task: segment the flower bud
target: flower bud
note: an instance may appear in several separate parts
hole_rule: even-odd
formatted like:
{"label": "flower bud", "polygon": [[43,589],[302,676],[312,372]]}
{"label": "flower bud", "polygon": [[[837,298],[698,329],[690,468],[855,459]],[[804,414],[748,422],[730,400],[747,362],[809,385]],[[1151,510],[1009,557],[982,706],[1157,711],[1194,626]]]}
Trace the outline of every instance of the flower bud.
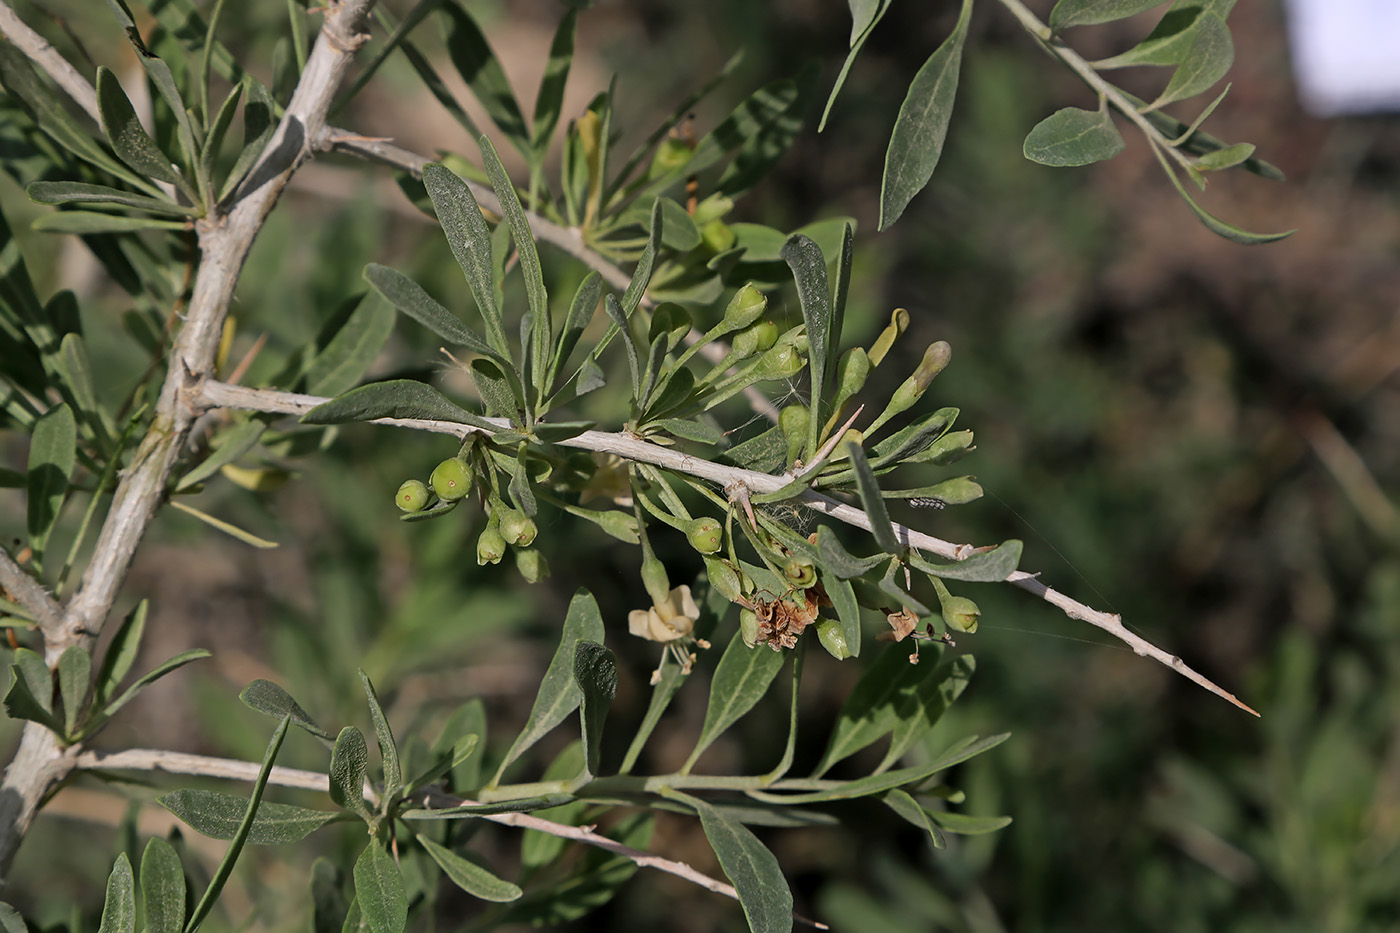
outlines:
{"label": "flower bud", "polygon": [[431,472],[430,483],[434,491],[443,501],[450,502],[460,500],[469,493],[473,482],[473,471],[469,464],[455,457],[443,461]]}
{"label": "flower bud", "polygon": [[741,636],[746,646],[752,648],[757,645],[759,634],[757,615],[752,609],[741,609],[739,619]]}
{"label": "flower bud", "polygon": [[898,308],[892,314],[890,323],[872,345],[868,353],[868,357],[872,367],[880,365],[886,355],[896,339],[907,329],[910,321],[910,315],[906,309]]}
{"label": "flower bud", "polygon": [[752,283],[748,283],[738,290],[727,305],[723,320],[727,332],[737,330],[751,326],[762,317],[767,307],[767,298]]}
{"label": "flower bud", "polygon": [[862,389],[871,370],[869,357],[864,349],[857,347],[846,352],[839,361],[837,375],[837,391],[833,404],[833,408],[839,409],[842,404],[855,395]]}
{"label": "flower bud", "polygon": [[528,547],[535,539],[538,531],[536,523],[524,513],[518,509],[507,507],[499,512],[499,534],[507,543],[520,547]]}
{"label": "flower bud", "polygon": [[796,462],[805,446],[811,414],[810,409],[805,405],[795,402],[783,408],[779,416],[779,427],[787,441],[787,464],[791,465]]}
{"label": "flower bud", "polygon": [[746,359],[769,349],[776,343],[778,332],[776,324],[765,320],[756,323],[736,334],[731,341],[732,354],[731,359],[736,360]]}
{"label": "flower bud", "polygon": [[507,543],[495,527],[489,525],[478,538],[477,545],[477,562],[479,567],[488,564],[496,564],[501,561],[507,549]]}
{"label": "flower bud", "polygon": [[712,517],[705,516],[692,520],[687,527],[686,532],[688,540],[693,548],[703,554],[713,554],[718,552],[723,544],[723,529],[721,523]]}
{"label": "flower bud", "polygon": [[818,638],[823,648],[837,660],[844,660],[852,656],[843,629],[838,621],[828,619],[820,622],[817,627]]}
{"label": "flower bud", "polygon": [[780,341],[762,355],[754,371],[757,380],[788,378],[800,372],[807,364],[808,337],[800,334]]}
{"label": "flower bud", "polygon": [[722,218],[732,211],[735,202],[731,197],[717,192],[705,198],[696,205],[692,218],[695,224],[702,227],[712,221]]}
{"label": "flower bud", "polygon": [[694,146],[681,138],[667,136],[657,147],[647,173],[648,179],[655,179],[671,173],[683,167],[690,159],[694,151]]}
{"label": "flower bud", "polygon": [[429,500],[429,489],[422,481],[411,479],[404,482],[397,490],[395,501],[399,509],[405,512],[418,512],[423,510]]}
{"label": "flower bud", "polygon": [[784,568],[784,574],[789,584],[802,589],[812,586],[816,581],[815,568],[811,565],[795,559],[788,562]]}
{"label": "flower bud", "polygon": [[896,391],[891,399],[891,406],[899,405],[898,410],[902,411],[910,407],[919,400],[936,376],[946,367],[951,357],[951,346],[945,341],[936,341],[927,348],[920,364],[915,371]]}
{"label": "flower bud", "polygon": [[707,556],[704,560],[707,577],[711,587],[733,603],[742,598],[742,585],[739,575],[727,561]]}
{"label": "flower bud", "polygon": [[721,220],[716,219],[704,224],[700,230],[702,241],[707,248],[716,254],[724,252],[732,248],[736,240],[736,236],[733,230]]}
{"label": "flower bud", "polygon": [[671,591],[670,582],[664,564],[646,547],[641,569],[641,574],[645,588],[655,604],[660,605],[666,602]]}
{"label": "flower bud", "polygon": [[527,582],[533,584],[538,582],[549,575],[549,568],[546,559],[538,549],[532,548],[519,548],[514,551],[514,557],[518,571]]}
{"label": "flower bud", "polygon": [[951,629],[971,634],[977,630],[980,611],[976,603],[967,598],[949,595],[941,599],[942,618],[946,625]]}

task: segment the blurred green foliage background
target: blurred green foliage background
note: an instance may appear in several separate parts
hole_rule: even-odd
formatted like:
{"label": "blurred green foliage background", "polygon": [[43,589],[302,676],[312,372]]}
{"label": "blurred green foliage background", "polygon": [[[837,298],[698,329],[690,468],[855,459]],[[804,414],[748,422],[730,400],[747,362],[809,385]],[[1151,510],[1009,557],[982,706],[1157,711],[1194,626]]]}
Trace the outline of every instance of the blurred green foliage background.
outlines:
{"label": "blurred green foliage background", "polygon": [[[1257,721],[1010,587],[977,587],[984,624],[957,647],[977,654],[978,672],[944,733],[1014,731],[1012,740],[954,775],[972,813],[1013,815],[1010,828],[933,853],[919,833],[882,812],[850,813],[863,830],[782,830],[765,834],[794,883],[800,911],[842,930],[1382,931],[1400,927],[1400,532],[1392,493],[1400,479],[1400,124],[1394,116],[1323,121],[1302,115],[1293,97],[1279,3],[1241,4],[1231,18],[1237,49],[1233,91],[1206,129],[1252,142],[1290,177],[1282,186],[1246,175],[1218,177],[1204,204],[1249,229],[1300,229],[1283,243],[1247,249],[1212,237],[1181,205],[1139,143],[1103,167],[1055,171],[1023,160],[1020,140],[1041,117],[1060,106],[1092,106],[1085,88],[1034,50],[994,2],[978,5],[948,146],[933,183],[891,232],[874,234],[882,151],[908,79],[951,26],[957,4],[896,3],[859,60],[824,134],[809,132],[735,217],[787,228],[841,213],[860,219],[846,345],[869,342],[895,307],[908,307],[915,323],[883,377],[902,380],[930,340],[949,339],[955,358],[932,391],[977,432],[978,451],[964,462],[990,495],[954,512],[895,515],[952,541],[1027,540],[1024,568],[1088,604],[1108,609],[1260,710]],[[360,427],[346,430],[287,487],[263,495],[216,483],[195,504],[282,543],[276,552],[255,552],[168,513],[145,544],[127,590],[152,598],[150,658],[201,645],[215,660],[152,688],[103,739],[257,759],[267,725],[237,705],[236,691],[256,676],[283,682],[323,723],[360,721],[357,665],[372,675],[400,734],[430,735],[461,700],[482,695],[504,734],[524,717],[571,592],[594,588],[624,663],[616,719],[639,719],[651,655],[625,638],[625,612],[645,602],[632,551],[561,518],[541,525],[554,576],[537,588],[473,560],[480,515],[410,526],[398,523],[392,490],[451,452],[444,440]],[[272,351],[299,347],[337,306],[363,289],[358,270],[369,260],[392,265],[467,306],[443,242],[381,173],[328,159],[302,174],[260,238],[240,286],[234,358],[265,333]],[[638,135],[741,47],[746,58],[724,96],[695,115],[702,131],[752,88],[817,60],[827,88],[844,53],[849,20],[843,3],[701,4],[624,0],[583,16],[573,86],[579,106],[619,74],[621,130]],[[8,897],[53,923],[98,903],[119,834],[120,799],[94,786],[60,794],[25,844]],[[669,877],[641,873],[613,903],[570,929],[734,930],[738,908]],[[471,149],[404,69],[391,67],[342,123],[422,151]],[[122,295],[93,275],[80,245],[19,231],[42,295],[66,286],[83,296],[90,334],[116,333]],[[534,86],[560,6],[544,0],[474,6],[521,93]],[[228,907],[255,930],[303,898],[311,846],[276,873],[282,853],[249,852]],[[776,695],[713,753],[740,770],[761,768],[785,714]],[[77,0],[49,2],[97,62],[131,70],[110,25]],[[286,23],[278,4],[253,4],[227,26],[248,62],[268,61]],[[803,702],[809,722],[833,716],[856,674],[814,653]],[[658,735],[654,759],[684,755],[703,709],[703,690],[693,684]],[[373,376],[437,365],[433,340],[404,324]],[[653,847],[716,872],[697,826],[662,820]],[[1082,33],[1086,51],[1121,49],[1147,29],[1147,18]],[[0,199],[17,228],[40,211],[6,178]],[[99,368],[125,374],[134,362],[89,336]],[[655,543],[686,574],[700,569],[678,538]],[[282,764],[323,768],[308,743],[288,744]],[[162,831],[153,791],[140,790],[142,831]],[[22,501],[5,497],[5,523],[22,517]]]}

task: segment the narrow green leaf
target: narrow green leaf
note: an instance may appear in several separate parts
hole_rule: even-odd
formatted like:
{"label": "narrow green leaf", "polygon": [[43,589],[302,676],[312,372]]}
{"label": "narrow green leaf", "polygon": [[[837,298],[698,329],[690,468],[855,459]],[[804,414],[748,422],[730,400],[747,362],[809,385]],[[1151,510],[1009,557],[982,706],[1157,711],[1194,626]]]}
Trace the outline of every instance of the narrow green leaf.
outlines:
{"label": "narrow green leaf", "polygon": [[[238,833],[249,802],[244,798],[200,789],[182,789],[161,796],[158,801],[174,815],[202,834],[215,839],[231,839]],[[281,804],[264,802],[259,807],[246,841],[253,845],[277,845],[297,842],[341,816],[337,813]]]}
{"label": "narrow green leaf", "polygon": [[616,661],[612,652],[601,644],[585,640],[577,643],[574,661],[574,678],[581,692],[580,714],[586,771],[590,775],[598,775],[602,732],[608,711],[616,695],[617,681]]}
{"label": "narrow green leaf", "polygon": [[1199,220],[1211,231],[1228,240],[1244,245],[1259,245],[1276,241],[1290,236],[1295,230],[1272,234],[1259,234],[1248,231],[1220,220],[1206,211],[1195,202],[1163,154],[1153,148],[1160,164],[1179,194]]}
{"label": "narrow green leaf", "polygon": [[403,877],[397,862],[377,840],[372,838],[355,863],[353,872],[357,902],[372,933],[402,933],[407,923],[408,900]]}
{"label": "narrow green leaf", "polygon": [[491,902],[507,902],[519,899],[523,893],[519,886],[500,878],[484,868],[423,836],[419,835],[418,841],[451,882],[474,897]]}
{"label": "narrow green leaf", "polygon": [[202,145],[199,160],[200,174],[208,188],[207,198],[214,201],[213,179],[215,168],[225,139],[243,95],[244,85],[237,82],[228,93],[209,126]]}
{"label": "narrow green leaf", "polygon": [[479,140],[486,170],[501,205],[502,214],[511,231],[525,288],[533,326],[531,341],[530,378],[539,398],[545,393],[553,340],[546,288],[534,238],[514,187],[505,171],[489,138],[484,136]]}
{"label": "narrow green leaf", "polygon": [[1109,159],[1121,152],[1125,145],[1107,110],[1090,111],[1072,107],[1062,109],[1038,123],[1027,136],[1023,145],[1023,153],[1027,159],[1040,164],[1057,167],[1085,165]]}
{"label": "narrow green leaf", "polygon": [[185,916],[186,882],[180,859],[174,847],[162,837],[152,837],[147,844],[141,860],[140,876],[143,904],[143,913],[146,933],[181,933]]}
{"label": "narrow green leaf", "polygon": [[42,658],[30,650],[22,648],[15,652],[16,663],[11,666],[12,683],[3,701],[5,712],[12,719],[36,722],[60,736],[64,734],[64,724],[53,714],[53,686],[50,673]]}
{"label": "narrow green leaf", "polygon": [[921,678],[929,675],[923,663],[915,665],[909,664],[910,649],[900,645],[892,645],[885,649],[863,675],[844,703],[833,728],[824,754],[812,776],[819,777],[833,765],[884,736],[895,727],[899,707]]}
{"label": "narrow green leaf", "polygon": [[1178,3],[1168,10],[1146,38],[1127,52],[1091,63],[1096,70],[1109,70],[1125,67],[1148,65],[1166,66],[1179,64],[1188,54],[1193,40],[1195,27],[1201,16],[1208,12],[1206,7],[1200,4],[1200,0],[1193,0],[1194,5],[1183,7]]}
{"label": "narrow green leaf", "polygon": [[831,346],[833,312],[824,256],[819,246],[808,237],[796,233],[782,248],[782,257],[792,271],[796,284],[809,344],[808,354],[811,368],[811,387],[809,432],[803,458],[811,460],[818,448],[820,429],[830,414],[830,401],[824,397],[828,356]]}
{"label": "narrow green leaf", "polygon": [[29,198],[37,203],[54,205],[74,203],[89,204],[114,204],[155,213],[187,217],[197,217],[202,215],[202,208],[188,205],[181,205],[169,200],[145,196],[101,185],[67,181],[57,182],[34,182],[25,189]]}
{"label": "narrow green leaf", "polygon": [[10,905],[0,902],[0,930],[4,933],[29,933],[29,930],[21,915]]}
{"label": "narrow green leaf", "polygon": [[332,800],[340,806],[369,821],[370,811],[364,797],[364,787],[367,773],[368,753],[364,737],[355,727],[345,726],[335,741],[329,773],[329,790]]}
{"label": "narrow green leaf", "polygon": [[99,668],[94,693],[94,706],[100,709],[114,696],[117,688],[129,672],[139,652],[149,606],[148,600],[143,599],[118,625],[108,645]]}
{"label": "narrow green leaf", "polygon": [[881,798],[882,802],[904,820],[928,833],[935,849],[946,848],[946,841],[939,827],[935,825],[929,815],[909,793],[896,788],[885,793]]}
{"label": "narrow green leaf", "polygon": [[879,230],[885,230],[900,217],[911,200],[927,184],[940,158],[956,96],[961,58],[968,31],[973,0],[963,0],[962,10],[952,33],[919,70],[910,86],[897,118],[887,151],[882,184]]}
{"label": "narrow green leaf", "polygon": [[705,719],[696,746],[681,769],[682,774],[688,773],[700,756],[719,736],[756,705],[766,692],[786,659],[786,653],[763,646],[749,648],[744,642],[741,634],[736,632],[716,668],[711,685]]}
{"label": "narrow green leaf", "polygon": [[675,694],[685,679],[680,666],[668,652],[663,657],[659,678],[655,678],[652,694],[645,716],[630,744],[618,774],[630,773],[646,743]]}
{"label": "narrow green leaf", "polygon": [[849,52],[834,83],[818,126],[818,132],[822,132],[838,95],[844,84],[852,65],[879,21],[888,10],[892,0],[851,0],[852,24]]}
{"label": "narrow green leaf", "polygon": [[169,109],[176,122],[176,136],[187,161],[193,162],[196,157],[193,127],[185,104],[176,85],[174,77],[168,64],[149,49],[142,40],[136,24],[124,0],[109,0],[108,6],[117,13],[117,18],[136,54],[137,59],[145,71],[149,80]]}
{"label": "narrow green leaf", "polygon": [[[193,649],[175,655],[138,679],[119,696],[106,705],[102,712],[101,719],[108,719],[133,699],[142,690],[162,677],[187,664],[211,656],[210,652],[204,649]],[[89,731],[93,728],[90,724]]]}
{"label": "narrow green leaf", "polygon": [[377,295],[371,294],[363,298],[341,328],[312,362],[307,371],[307,391],[312,394],[334,396],[349,390],[361,379],[377,357],[392,333],[395,321],[394,309]]}
{"label": "narrow green leaf", "polygon": [[171,500],[169,505],[234,538],[253,547],[261,549],[272,549],[279,546],[277,542],[262,538],[248,531],[193,507],[179,500]]}
{"label": "narrow green leaf", "polygon": [[555,33],[536,99],[533,119],[531,144],[532,154],[532,166],[542,166],[560,118],[565,90],[574,52],[578,8],[572,6],[564,15]]}
{"label": "narrow green leaf", "polygon": [[60,696],[63,705],[65,733],[72,736],[80,714],[87,698],[91,680],[91,657],[85,649],[75,645],[65,649],[59,659],[57,670]]}
{"label": "narrow green leaf", "polygon": [[358,671],[366,695],[384,771],[383,792],[385,797],[394,797],[402,788],[402,767],[397,746],[393,734],[373,686],[367,674],[362,669]]}
{"label": "narrow green leaf", "polygon": [[467,368],[473,384],[482,400],[487,416],[507,418],[514,425],[523,425],[523,411],[526,401],[518,395],[516,387],[493,359],[480,357],[470,361]]}
{"label": "narrow green leaf", "polygon": [[1249,143],[1240,143],[1235,145],[1211,152],[1201,156],[1197,159],[1195,164],[1198,169],[1209,171],[1219,171],[1231,168],[1244,162],[1251,157],[1256,147]]}
{"label": "narrow green leaf", "polygon": [[974,554],[962,561],[948,564],[933,564],[914,552],[909,555],[910,564],[918,569],[942,578],[978,582],[1001,582],[1015,570],[1020,560],[1023,545],[1021,541],[1013,539],[1005,542],[993,549]]}
{"label": "narrow green leaf", "polygon": [[847,443],[847,449],[850,461],[855,472],[856,485],[862,505],[871,523],[871,532],[880,548],[890,554],[900,554],[903,549],[896,536],[874,475],[862,449],[855,443]]}
{"label": "narrow green leaf", "polygon": [[141,175],[180,187],[191,199],[197,201],[197,193],[191,189],[168,155],[163,153],[141,125],[131,104],[114,74],[104,66],[100,66],[97,73],[96,90],[103,130],[118,157],[132,169]]}
{"label": "narrow green leaf", "polygon": [[449,169],[434,162],[423,167],[422,178],[454,256],[461,267],[484,322],[488,342],[501,356],[510,357],[510,348],[504,330],[500,308],[496,300],[496,286],[491,236],[478,204],[469,187]]}
{"label": "narrow green leaf", "polygon": [[736,889],[750,929],[754,933],[785,933],[792,929],[792,895],[776,858],[746,827],[719,812],[709,804],[695,798],[686,798],[696,810],[706,836],[717,856],[722,869]]}
{"label": "narrow green leaf", "polygon": [[243,75],[241,80],[246,90],[246,100],[244,105],[243,132],[244,145],[220,190],[219,197],[222,202],[232,193],[261,156],[276,129],[276,104],[267,88],[251,75]]}
{"label": "narrow green leaf", "polygon": [[108,449],[111,443],[110,426],[93,384],[91,363],[82,334],[75,332],[69,332],[63,336],[59,351],[52,361],[68,390],[77,408],[77,415],[85,421],[97,438],[103,449]]}
{"label": "narrow green leaf", "polygon": [[418,322],[449,342],[466,347],[473,352],[488,356],[502,364],[507,359],[490,347],[472,330],[446,308],[428,295],[416,281],[389,267],[371,263],[366,266],[363,273],[365,280],[403,314]]}
{"label": "narrow green leaf", "polygon": [[833,574],[842,579],[848,579],[861,576],[888,559],[886,554],[878,554],[863,558],[852,555],[846,550],[830,527],[824,525],[817,529],[817,546],[822,566],[831,570]]}
{"label": "narrow green leaf", "polygon": [[492,432],[501,431],[501,426],[462,408],[428,385],[412,380],[390,380],[360,387],[315,407],[301,417],[302,423],[323,425],[370,421],[382,418],[437,420],[470,425]]}
{"label": "narrow green leaf", "polygon": [[991,816],[981,817],[946,811],[930,810],[927,816],[945,832],[961,835],[981,835],[997,831],[1011,824],[1012,816]]}
{"label": "narrow green leaf", "polygon": [[31,438],[27,475],[28,497],[28,529],[31,546],[40,559],[66,496],[69,480],[76,461],[76,423],[72,412],[66,404],[59,403],[48,410],[35,424]]}
{"label": "narrow green leaf", "polygon": [[604,299],[605,310],[612,321],[614,329],[622,335],[628,361],[633,397],[640,398],[642,391],[642,377],[639,350],[621,305],[613,295],[609,294]]}
{"label": "narrow green leaf", "polygon": [[457,3],[448,3],[442,10],[448,22],[447,49],[454,66],[492,120],[516,149],[528,160],[531,154],[531,139],[525,120],[503,69],[480,29],[467,11]]}
{"label": "narrow green leaf", "polygon": [[278,684],[262,679],[258,679],[251,682],[239,695],[240,701],[249,708],[277,719],[289,718],[291,722],[316,738],[329,748],[334,745],[336,737],[316,724],[301,706]]}
{"label": "narrow green leaf", "polygon": [[718,445],[723,441],[723,436],[719,429],[710,423],[700,421],[675,418],[668,418],[653,422],[656,426],[660,427],[677,438],[712,445]]}
{"label": "narrow green leaf", "polygon": [[185,933],[192,933],[200,927],[217,901],[243,849],[253,825],[277,755],[287,732],[289,720],[284,718],[271,738],[258,775],[251,792],[244,817],[205,891],[192,913],[185,927]]}
{"label": "narrow green leaf", "polygon": [[551,394],[557,387],[558,379],[581,336],[591,321],[598,304],[601,293],[602,281],[597,271],[590,271],[579,285],[574,296],[562,330],[553,352],[547,389]]}
{"label": "narrow green leaf", "polygon": [[1195,36],[1189,52],[1177,68],[1164,91],[1150,106],[1155,110],[1174,102],[1191,98],[1205,91],[1218,82],[1228,71],[1234,61],[1234,49],[1228,26],[1218,15],[1206,14],[1199,19],[1194,29]]}
{"label": "narrow green leaf", "polygon": [[842,633],[853,658],[860,655],[862,635],[860,608],[854,594],[852,584],[838,575],[823,574],[823,585],[836,610]]}
{"label": "narrow green leaf", "polygon": [[117,858],[107,883],[104,905],[98,933],[135,933],[135,887],[132,869],[127,855],[124,851]]}
{"label": "narrow green leaf", "polygon": [[186,490],[210,478],[224,466],[236,461],[255,446],[269,426],[265,421],[254,418],[241,422],[216,439],[220,445],[204,460],[179,479],[176,485],[177,491]]}
{"label": "narrow green leaf", "polygon": [[1060,0],[1051,11],[1049,22],[1051,28],[1055,33],[1076,26],[1100,24],[1126,18],[1163,4],[1167,0]]}
{"label": "narrow green leaf", "polygon": [[789,704],[788,731],[783,753],[773,770],[764,775],[764,782],[768,783],[779,779],[788,772],[794,759],[797,734],[799,709],[798,704],[800,688],[808,640],[799,641],[794,650]]}
{"label": "narrow green leaf", "polygon": [[567,612],[558,647],[542,680],[529,716],[525,725],[506,754],[492,782],[498,784],[507,767],[537,741],[568,717],[582,701],[582,693],[574,677],[576,646],[584,641],[601,643],[604,637],[604,626],[596,600],[587,590],[581,589],[574,595]]}
{"label": "narrow green leaf", "polygon": [[79,235],[114,233],[126,233],[145,230],[158,230],[181,231],[190,229],[188,221],[172,221],[95,212],[72,210],[46,214],[34,220],[32,227],[35,231]]}

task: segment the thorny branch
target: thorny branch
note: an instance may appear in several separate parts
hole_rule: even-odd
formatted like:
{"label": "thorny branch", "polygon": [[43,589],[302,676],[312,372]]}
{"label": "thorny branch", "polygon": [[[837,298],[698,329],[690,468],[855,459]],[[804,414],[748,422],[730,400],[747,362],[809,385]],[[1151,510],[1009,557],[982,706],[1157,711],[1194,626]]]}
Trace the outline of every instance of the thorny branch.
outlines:
{"label": "thorny branch", "polygon": [[[775,492],[791,482],[792,476],[766,474],[721,464],[642,440],[632,435],[590,430],[558,443],[563,446],[614,454],[629,460],[643,462],[711,482],[721,489],[742,487],[755,494]],[[1123,641],[1138,655],[1152,658],[1209,691],[1254,715],[1259,714],[1178,658],[1127,629],[1120,616],[1096,610],[1042,584],[1033,573],[1015,570],[1005,580],[1060,608],[1068,617],[1087,622]],[[230,407],[267,412],[301,415],[328,399],[300,394],[230,385],[210,380],[198,387],[199,398],[209,407]],[[978,550],[973,545],[953,543],[894,522],[896,537],[906,546],[952,560],[964,560]],[[796,500],[806,507],[863,530],[871,530],[870,519],[863,510],[809,489]],[[479,429],[453,422],[386,418],[371,423],[449,434],[462,439]],[[487,419],[500,424],[503,429],[509,426],[504,419]]]}
{"label": "thorny branch", "polygon": [[[640,867],[652,868],[682,878],[712,892],[737,900],[737,892],[732,886],[702,873],[687,864],[628,846],[596,833],[593,827],[562,824],[527,813],[482,814],[477,818],[517,828],[534,830],[626,857]],[[124,770],[155,771],[243,781],[255,781],[261,768],[258,763],[152,749],[131,749],[118,752],[85,752],[75,760],[74,768],[86,770]],[[329,777],[324,773],[274,766],[269,777],[269,784],[321,792],[329,792]],[[415,794],[412,800],[427,809],[444,809],[478,803],[433,789]],[[829,929],[826,925],[794,915],[798,919],[818,929]],[[368,792],[365,798],[375,802]]]}

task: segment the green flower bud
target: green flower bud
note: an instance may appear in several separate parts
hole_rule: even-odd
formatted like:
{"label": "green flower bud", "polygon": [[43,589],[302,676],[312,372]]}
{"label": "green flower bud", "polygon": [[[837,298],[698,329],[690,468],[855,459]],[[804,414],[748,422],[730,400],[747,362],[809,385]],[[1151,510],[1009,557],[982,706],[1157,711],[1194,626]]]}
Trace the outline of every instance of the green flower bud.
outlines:
{"label": "green flower bud", "polygon": [[519,548],[514,551],[514,557],[518,571],[527,582],[533,584],[538,582],[549,575],[549,569],[546,559],[538,549],[532,548]]}
{"label": "green flower bud", "polygon": [[538,531],[536,523],[521,511],[517,509],[507,507],[499,511],[499,532],[502,538],[510,544],[520,547],[528,547],[535,539]]}
{"label": "green flower bud", "polygon": [[833,404],[836,409],[859,392],[866,382],[872,367],[868,355],[864,349],[857,347],[846,352],[838,362],[837,391]]}
{"label": "green flower bud", "polygon": [[910,321],[910,316],[907,310],[898,307],[892,314],[890,323],[877,339],[868,352],[868,357],[872,367],[880,364],[898,336],[906,330]]}
{"label": "green flower bud", "polygon": [[477,545],[477,562],[479,567],[488,564],[496,564],[501,561],[507,549],[507,543],[495,527],[489,525],[478,538]]}
{"label": "green flower bud", "polygon": [[418,512],[424,510],[429,498],[429,491],[427,486],[419,480],[411,479],[404,482],[397,490],[395,501],[399,509],[405,512]]}
{"label": "green flower bud", "polygon": [[767,307],[767,299],[751,282],[739,289],[727,305],[723,320],[727,332],[737,330],[751,326],[762,317]]}
{"label": "green flower bud", "polygon": [[757,616],[753,610],[745,608],[741,610],[739,618],[741,636],[746,646],[752,649],[757,643],[759,634]]}
{"label": "green flower bud", "polygon": [[687,527],[686,532],[688,540],[692,547],[702,554],[713,554],[719,552],[723,544],[723,528],[720,522],[713,518],[707,516],[693,519]]}
{"label": "green flower bud", "polygon": [[710,250],[715,253],[722,253],[732,248],[736,240],[736,236],[733,230],[721,220],[715,219],[704,224],[700,231],[703,243]]}
{"label": "green flower bud", "polygon": [[721,218],[728,214],[734,207],[734,200],[725,194],[715,193],[707,197],[696,205],[692,218],[695,224],[702,227],[710,222]]}
{"label": "green flower bud", "polygon": [[883,412],[866,430],[871,433],[895,415],[908,409],[920,399],[933,380],[947,365],[951,356],[951,346],[945,341],[938,341],[927,348],[920,364],[912,375],[895,391]]}
{"label": "green flower bud", "polygon": [[662,605],[667,603],[671,589],[670,582],[664,564],[647,548],[644,552],[641,573],[644,585],[654,604]]}
{"label": "green flower bud", "polygon": [[837,660],[844,660],[852,656],[843,630],[839,622],[835,620],[822,620],[817,627],[817,634],[822,647]]}
{"label": "green flower bud", "polygon": [[811,413],[808,407],[800,403],[791,403],[781,411],[779,417],[779,427],[787,441],[787,458],[786,463],[790,465],[796,462],[805,446]]}
{"label": "green flower bud", "polygon": [[754,373],[758,380],[788,378],[800,372],[807,364],[807,353],[809,342],[806,336],[800,334],[791,338],[782,340],[763,354],[755,368]]}
{"label": "green flower bud", "polygon": [[470,492],[473,482],[473,471],[469,464],[455,457],[443,461],[431,472],[430,483],[434,491],[443,500],[449,502],[460,500]]}
{"label": "green flower bud", "polygon": [[684,166],[690,159],[694,151],[694,146],[686,141],[675,137],[667,137],[661,141],[654,154],[647,173],[648,178],[653,179],[668,175]]}
{"label": "green flower bud", "polygon": [[743,595],[741,581],[739,575],[727,561],[707,556],[704,560],[707,577],[712,588],[732,602],[738,601]]}
{"label": "green flower bud", "polygon": [[976,603],[966,597],[950,596],[941,598],[942,619],[950,629],[971,634],[977,630],[980,611]]}
{"label": "green flower bud", "polygon": [[766,320],[760,321],[737,333],[731,341],[731,359],[736,360],[746,359],[769,349],[776,343],[778,332],[776,324]]}
{"label": "green flower bud", "polygon": [[810,564],[795,559],[788,562],[784,567],[784,574],[789,584],[799,588],[805,589],[813,585],[816,581],[816,575],[815,568]]}

